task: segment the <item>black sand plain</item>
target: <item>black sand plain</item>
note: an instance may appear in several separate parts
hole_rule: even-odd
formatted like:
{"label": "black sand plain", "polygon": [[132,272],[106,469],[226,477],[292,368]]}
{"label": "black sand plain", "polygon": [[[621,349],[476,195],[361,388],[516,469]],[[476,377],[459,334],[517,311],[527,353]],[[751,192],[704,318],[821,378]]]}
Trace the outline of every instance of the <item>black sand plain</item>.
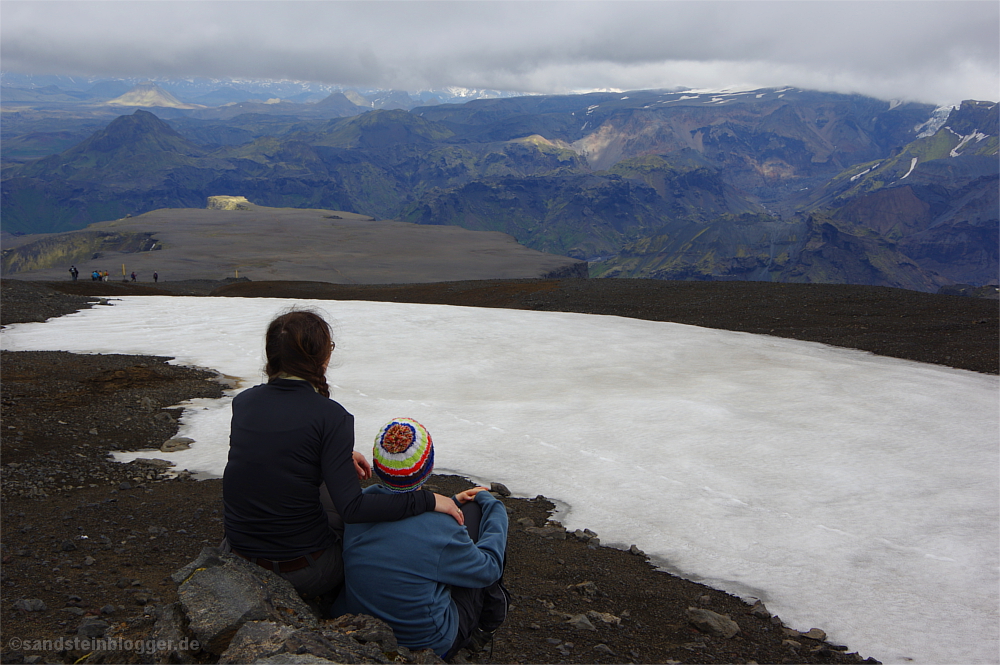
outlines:
{"label": "black sand plain", "polygon": [[[74,635],[83,616],[99,614],[119,623],[141,615],[145,606],[177,599],[168,575],[193,558],[204,545],[216,545],[222,536],[220,480],[166,479],[154,465],[109,463],[106,451],[156,448],[176,432],[176,413],[164,408],[188,397],[220,395],[224,387],[208,372],[166,365],[167,358],[109,355],[87,356],[58,352],[2,353],[2,588],[3,662],[18,662],[39,654],[44,662],[85,662],[86,653],[12,651],[9,639],[51,639]],[[563,280],[497,280],[401,285],[341,285],[318,282],[163,282],[156,284],[3,281],[0,321],[5,324],[44,319],[77,310],[100,297],[136,294],[355,299],[580,312],[667,321],[813,341],[978,372],[998,374],[998,301],[861,286],[567,279]],[[592,548],[578,538],[546,539],[525,531],[523,517],[542,527],[553,506],[545,497],[505,499],[512,519],[507,579],[515,605],[495,641],[491,662],[644,663],[854,663],[879,654],[856,654],[853,648],[798,635],[735,597],[655,569],[642,555],[604,547]],[[698,631],[686,618],[690,606],[731,616],[741,631],[729,640]],[[566,619],[590,611],[617,617],[618,624],[592,618],[594,630],[575,628]],[[470,483],[455,476],[434,476],[431,483],[448,494]],[[36,613],[13,609],[14,601],[40,598],[48,609]],[[124,659],[139,662],[139,654],[122,654]]]}

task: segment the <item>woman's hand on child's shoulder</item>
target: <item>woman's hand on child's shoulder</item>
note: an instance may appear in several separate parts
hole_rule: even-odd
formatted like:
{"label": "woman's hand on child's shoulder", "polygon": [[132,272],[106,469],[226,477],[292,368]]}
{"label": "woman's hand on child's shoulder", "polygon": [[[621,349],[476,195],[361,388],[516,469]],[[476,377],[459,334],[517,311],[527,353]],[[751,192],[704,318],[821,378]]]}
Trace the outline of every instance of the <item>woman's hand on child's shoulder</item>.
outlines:
{"label": "woman's hand on child's shoulder", "polygon": [[464,525],[464,515],[456,502],[452,499],[436,493],[432,493],[435,499],[435,512],[444,513],[452,516],[457,521],[459,525]]}

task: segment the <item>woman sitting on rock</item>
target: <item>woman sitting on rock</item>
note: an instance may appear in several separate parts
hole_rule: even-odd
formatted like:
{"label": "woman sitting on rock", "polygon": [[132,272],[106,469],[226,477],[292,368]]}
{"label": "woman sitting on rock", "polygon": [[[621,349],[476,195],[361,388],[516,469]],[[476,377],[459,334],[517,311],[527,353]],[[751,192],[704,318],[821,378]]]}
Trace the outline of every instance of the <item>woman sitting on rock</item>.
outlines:
{"label": "woman sitting on rock", "polygon": [[394,495],[362,494],[359,479],[371,477],[371,466],[362,454],[354,451],[354,417],[330,397],[325,373],[334,347],[328,323],[313,311],[293,311],[275,318],[268,327],[265,343],[267,383],[246,390],[233,399],[229,457],[223,480],[225,539],[221,547],[283,576],[306,598],[331,593],[343,580],[342,538],[343,524],[393,521],[430,511],[446,513],[463,525],[463,514],[451,499],[426,490]]}

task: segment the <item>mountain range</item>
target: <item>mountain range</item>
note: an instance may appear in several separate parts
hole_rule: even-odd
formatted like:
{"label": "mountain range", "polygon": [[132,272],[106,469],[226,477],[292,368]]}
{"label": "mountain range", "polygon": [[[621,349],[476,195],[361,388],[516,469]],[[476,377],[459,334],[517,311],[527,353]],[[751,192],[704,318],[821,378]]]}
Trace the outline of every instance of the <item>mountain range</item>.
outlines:
{"label": "mountain range", "polygon": [[[386,219],[508,233],[529,248],[590,261],[591,276],[858,283],[934,291],[948,284],[998,282],[998,104],[969,100],[946,108],[789,88],[733,92],[659,91],[481,99],[465,103],[367,110],[341,91],[309,104],[275,100],[213,107],[127,106],[149,100],[149,88],[117,97],[128,111],[69,148],[39,159],[4,163],[2,189],[4,231],[49,234],[162,208],[203,208],[208,195],[239,195],[261,206],[340,209]],[[57,122],[22,119],[21,134],[4,138],[5,150],[49,142]]]}

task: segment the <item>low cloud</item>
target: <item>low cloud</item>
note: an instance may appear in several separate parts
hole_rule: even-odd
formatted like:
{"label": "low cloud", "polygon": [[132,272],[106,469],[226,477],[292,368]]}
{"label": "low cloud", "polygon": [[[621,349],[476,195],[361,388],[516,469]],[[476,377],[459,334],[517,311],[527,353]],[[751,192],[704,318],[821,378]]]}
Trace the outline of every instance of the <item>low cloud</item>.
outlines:
{"label": "low cloud", "polygon": [[119,77],[281,78],[363,87],[389,87],[411,90],[452,86],[557,93],[581,90],[788,85],[938,103],[954,102],[968,98],[1000,100],[1000,67],[998,63],[1000,6],[997,2],[599,2],[39,2],[3,1],[0,47],[4,71]]}

